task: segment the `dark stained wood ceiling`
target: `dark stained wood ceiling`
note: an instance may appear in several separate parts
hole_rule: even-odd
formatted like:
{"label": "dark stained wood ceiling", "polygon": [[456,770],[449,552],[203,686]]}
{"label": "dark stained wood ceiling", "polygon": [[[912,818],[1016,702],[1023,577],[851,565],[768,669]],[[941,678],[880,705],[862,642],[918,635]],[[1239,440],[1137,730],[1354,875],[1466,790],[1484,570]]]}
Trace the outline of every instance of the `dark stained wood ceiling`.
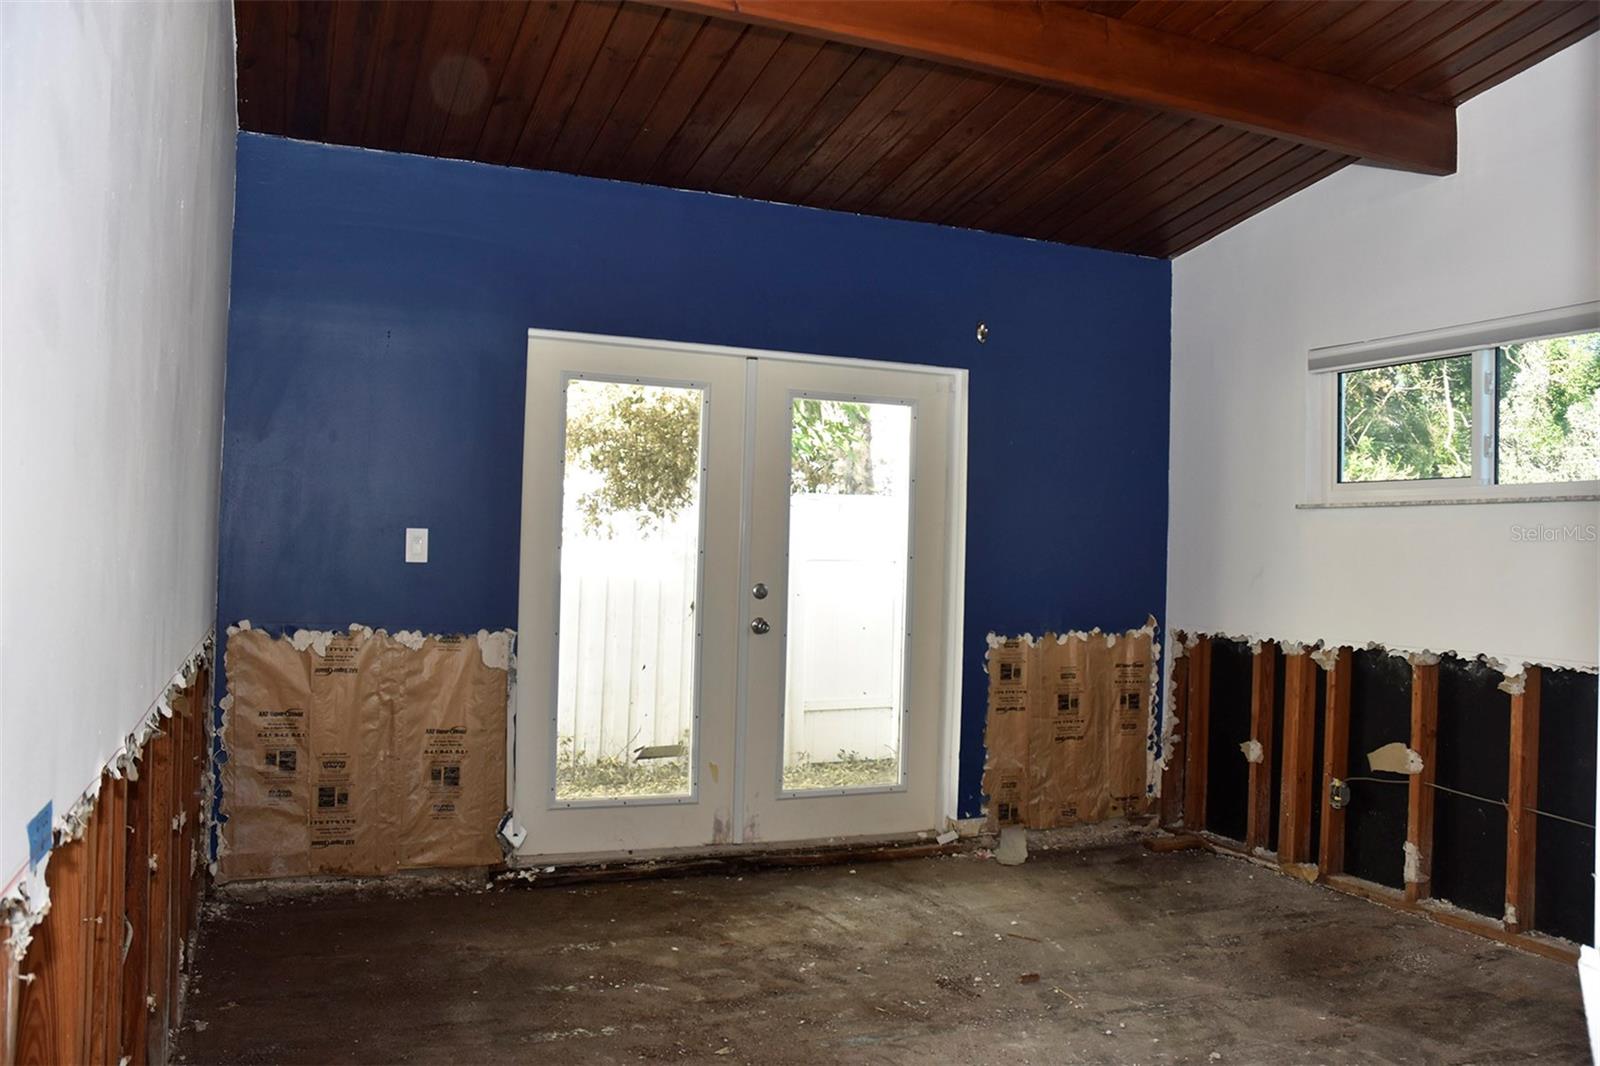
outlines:
{"label": "dark stained wood ceiling", "polygon": [[[467,0],[332,3],[237,0],[239,119],[246,130],[335,143],[581,174],[965,227],[1160,257],[1177,255],[1356,160],[1355,155],[1222,122],[1093,96],[1060,87],[689,10],[634,3]],[[1058,0],[1072,9],[1452,107],[1593,32],[1600,20],[1594,0],[1308,0]]]}

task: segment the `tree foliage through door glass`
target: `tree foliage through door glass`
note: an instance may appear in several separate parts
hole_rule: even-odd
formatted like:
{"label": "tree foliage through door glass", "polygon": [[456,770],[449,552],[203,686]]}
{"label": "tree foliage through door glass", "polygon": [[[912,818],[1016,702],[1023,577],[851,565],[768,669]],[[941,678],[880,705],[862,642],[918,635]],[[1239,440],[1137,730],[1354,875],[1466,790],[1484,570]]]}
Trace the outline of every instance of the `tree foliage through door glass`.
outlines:
{"label": "tree foliage through door glass", "polygon": [[800,398],[793,401],[791,429],[791,493],[830,493],[852,495],[870,495],[875,493],[871,440],[871,424],[867,405],[853,402]]}
{"label": "tree foliage through door glass", "polygon": [[565,460],[601,475],[599,487],[582,493],[576,501],[587,530],[610,534],[614,517],[629,514],[643,531],[668,522],[694,499],[700,463],[701,394],[699,390],[603,382],[574,381],[570,384]]}
{"label": "tree foliage through door glass", "polygon": [[[609,535],[616,519],[628,518],[645,531],[670,523],[694,499],[700,464],[701,395],[698,390],[605,382],[574,381],[570,384],[565,460],[599,475],[600,486],[579,495],[577,502],[586,530]],[[875,490],[868,405],[843,401],[799,399],[793,403],[791,431],[791,491],[798,493],[874,494]]]}

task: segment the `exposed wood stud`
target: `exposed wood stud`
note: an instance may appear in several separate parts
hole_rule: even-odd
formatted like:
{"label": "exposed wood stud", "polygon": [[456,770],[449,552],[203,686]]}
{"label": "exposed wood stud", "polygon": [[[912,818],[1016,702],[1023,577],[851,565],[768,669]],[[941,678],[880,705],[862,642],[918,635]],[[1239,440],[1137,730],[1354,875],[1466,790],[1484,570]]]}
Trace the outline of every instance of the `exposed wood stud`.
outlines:
{"label": "exposed wood stud", "polygon": [[189,860],[198,832],[209,673],[203,668],[188,689],[170,695],[171,717],[162,717],[138,757],[139,775],[112,778],[105,770],[78,839],[55,841],[45,874],[51,907],[33,930],[26,955],[18,967],[7,952],[0,956],[0,1064],[125,1063],[135,1066],[166,1060],[184,966],[181,962],[203,884],[203,873]]}
{"label": "exposed wood stud", "polygon": [[18,992],[17,967],[10,948],[10,923],[0,923],[0,1063],[11,1063],[16,1062],[14,1013]]}
{"label": "exposed wood stud", "polygon": [[1209,637],[1200,636],[1185,657],[1189,660],[1187,692],[1184,703],[1188,719],[1185,730],[1184,755],[1185,786],[1183,812],[1183,824],[1189,829],[1204,830],[1206,822],[1207,749],[1209,732],[1209,702],[1211,671],[1211,643]]}
{"label": "exposed wood stud", "polygon": [[170,721],[162,721],[162,731],[148,742],[146,764],[141,770],[141,778],[148,774],[149,792],[146,870],[142,871],[148,880],[148,941],[146,997],[152,1004],[144,1051],[147,1062],[165,1062],[169,1028],[172,1021],[170,1001],[167,994],[174,947],[170,895],[174,873],[174,841],[171,825],[174,814],[174,736]]}
{"label": "exposed wood stud", "polygon": [[1315,747],[1316,684],[1320,680],[1318,668],[1308,652],[1302,651],[1284,657],[1285,701],[1278,856],[1283,865],[1312,862],[1310,847],[1311,816],[1315,795],[1314,783],[1318,775],[1314,765]]}
{"label": "exposed wood stud", "polygon": [[131,932],[123,962],[121,1005],[121,1038],[123,1053],[131,1058],[131,1066],[140,1066],[147,1061],[148,1012],[145,1008],[148,983],[150,936],[149,809],[152,791],[145,764],[138,778],[129,780],[124,822],[127,835],[124,875],[124,910]]}
{"label": "exposed wood stud", "polygon": [[1248,798],[1246,844],[1249,849],[1267,848],[1272,840],[1269,825],[1271,819],[1274,733],[1274,715],[1273,710],[1276,664],[1278,645],[1273,642],[1263,642],[1252,659],[1251,738],[1261,746],[1261,759],[1248,764]]}
{"label": "exposed wood stud", "polygon": [[1542,676],[1540,666],[1530,666],[1525,669],[1523,692],[1512,694],[1511,701],[1506,877],[1506,928],[1513,932],[1532,929],[1534,920],[1537,816],[1540,715]]}
{"label": "exposed wood stud", "polygon": [[[1185,656],[1174,661],[1170,686],[1170,699],[1166,713],[1172,716],[1173,725],[1169,735],[1173,747],[1162,775],[1160,805],[1160,822],[1163,827],[1181,826],[1184,796],[1185,766],[1187,751],[1183,738],[1187,710],[1185,699],[1190,658]],[[1178,633],[1174,638],[1175,642],[1183,639]]]}
{"label": "exposed wood stud", "polygon": [[1336,650],[1334,667],[1326,672],[1326,726],[1320,800],[1322,807],[1319,856],[1319,868],[1324,877],[1344,873],[1345,819],[1343,809],[1332,806],[1330,788],[1333,780],[1341,780],[1348,774],[1348,757],[1350,734],[1350,693],[1352,666],[1351,648],[1341,647]]}
{"label": "exposed wood stud", "polygon": [[126,781],[101,780],[100,796],[86,840],[92,842],[94,867],[90,932],[89,1041],[88,1062],[116,1061],[120,1056],[119,1018],[122,928],[120,899],[125,840],[122,804]]}
{"label": "exposed wood stud", "polygon": [[54,847],[44,875],[52,903],[47,917],[32,931],[32,939],[19,971],[24,979],[18,993],[15,1051],[16,1066],[33,1066],[86,1061],[87,1052],[88,937],[84,935],[88,918],[92,857],[92,847],[85,838]]}
{"label": "exposed wood stud", "polygon": [[1439,664],[1413,664],[1410,748],[1420,756],[1422,763],[1420,771],[1410,776],[1408,791],[1407,843],[1414,857],[1407,861],[1408,872],[1404,893],[1408,903],[1431,896],[1431,867],[1433,840],[1437,737]]}

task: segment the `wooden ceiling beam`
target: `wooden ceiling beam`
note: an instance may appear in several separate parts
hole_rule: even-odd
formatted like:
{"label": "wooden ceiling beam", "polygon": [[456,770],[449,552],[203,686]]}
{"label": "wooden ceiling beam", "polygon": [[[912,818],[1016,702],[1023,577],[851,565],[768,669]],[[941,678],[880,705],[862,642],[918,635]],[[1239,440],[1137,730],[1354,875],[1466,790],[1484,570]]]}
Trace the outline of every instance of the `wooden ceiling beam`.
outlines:
{"label": "wooden ceiling beam", "polygon": [[1453,107],[1104,16],[1066,4],[941,0],[884,3],[877,0],[664,0],[668,6],[1048,85],[1071,91],[1211,121],[1345,154],[1373,164],[1434,175],[1453,174],[1456,164],[1456,127]]}

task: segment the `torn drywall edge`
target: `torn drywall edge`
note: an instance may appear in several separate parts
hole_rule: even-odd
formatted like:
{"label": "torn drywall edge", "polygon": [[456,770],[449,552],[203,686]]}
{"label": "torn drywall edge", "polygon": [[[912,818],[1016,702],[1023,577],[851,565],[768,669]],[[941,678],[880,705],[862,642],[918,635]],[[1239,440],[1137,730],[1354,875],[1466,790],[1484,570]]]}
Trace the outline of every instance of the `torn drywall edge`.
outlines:
{"label": "torn drywall edge", "polygon": [[[1600,665],[1559,660],[1505,660],[1486,653],[1463,653],[1454,649],[1436,651],[1426,648],[1395,647],[1372,641],[1361,643],[1339,643],[1323,640],[1308,643],[1286,640],[1275,640],[1284,655],[1307,653],[1325,671],[1332,669],[1341,648],[1379,652],[1404,659],[1413,666],[1435,665],[1447,656],[1466,662],[1479,661],[1505,676],[1500,689],[1514,695],[1522,691],[1526,669],[1533,666],[1591,674],[1600,673]],[[1254,650],[1259,643],[1272,642],[1274,638],[1253,634],[1237,636],[1223,632],[1195,632],[1181,645],[1174,648],[1174,661],[1183,656],[1180,647],[1191,647],[1202,636],[1212,640],[1226,640],[1249,644]],[[1173,629],[1175,639],[1186,631]]]}
{"label": "torn drywall edge", "polygon": [[46,874],[51,855],[48,851],[38,863],[26,869],[21,879],[11,888],[0,902],[0,916],[8,930],[6,947],[19,968],[24,961],[34,928],[49,912],[51,903]]}
{"label": "torn drywall edge", "polygon": [[[367,638],[376,635],[390,637],[411,650],[420,650],[428,640],[449,639],[443,634],[401,629],[392,633],[384,629],[353,622],[343,629],[313,629],[299,628],[289,631],[286,627],[274,636],[268,629],[270,639],[286,640],[298,651],[313,650],[318,656],[326,656],[330,641],[342,636]],[[479,646],[484,665],[492,669],[512,670],[514,661],[515,630],[505,629],[492,632],[480,629],[473,635]],[[228,626],[226,632],[230,635],[254,628],[249,620],[242,620],[237,624]]]}
{"label": "torn drywall edge", "polygon": [[991,630],[986,636],[986,651],[984,659],[986,672],[990,652],[1013,640],[1019,641],[1031,648],[1039,642],[1031,633],[1025,633],[1017,637],[1003,637]]}
{"label": "torn drywall edge", "polygon": [[1148,616],[1147,627],[1151,629],[1151,660],[1149,676],[1149,687],[1151,707],[1150,727],[1146,739],[1146,797],[1152,799],[1159,796],[1161,779],[1166,765],[1167,751],[1166,742],[1170,739],[1171,729],[1168,720],[1172,717],[1161,702],[1162,676],[1160,661],[1162,657],[1164,642],[1158,638],[1154,616]]}
{"label": "torn drywall edge", "polygon": [[480,629],[476,635],[484,665],[491,669],[511,670],[515,632],[507,628],[492,633]]}
{"label": "torn drywall edge", "polygon": [[[99,800],[105,778],[137,780],[137,759],[150,738],[160,733],[160,720],[173,716],[172,700],[192,687],[201,670],[211,662],[214,649],[213,633],[209,629],[109,758],[89,786],[55,818],[52,827],[52,850],[82,838]],[[47,852],[38,863],[24,869],[16,882],[0,894],[0,919],[8,928],[7,948],[20,967],[25,956],[35,927],[51,909],[46,872],[52,852]]]}
{"label": "torn drywall edge", "polygon": [[1522,695],[1526,692],[1526,664],[1514,673],[1507,673],[1501,669],[1503,677],[1497,688],[1501,691],[1513,696]]}
{"label": "torn drywall edge", "polygon": [[[1141,627],[1122,630],[1102,630],[1099,626],[1088,630],[1047,631],[1043,637],[1036,637],[1028,632],[1015,637],[1003,636],[991,631],[986,634],[986,646],[990,652],[1012,641],[1017,641],[1032,647],[1045,640],[1054,639],[1057,644],[1065,644],[1070,638],[1086,641],[1093,639],[1106,639],[1108,648],[1117,638],[1131,638],[1147,636],[1154,640],[1160,630],[1154,615],[1147,615],[1147,620]],[[986,651],[985,663],[989,657]]]}
{"label": "torn drywall edge", "polygon": [[319,656],[326,657],[328,646],[333,637],[333,632],[324,630],[315,630],[297,629],[289,638],[292,645],[297,651],[304,651],[309,647]]}
{"label": "torn drywall edge", "polygon": [[1259,643],[1276,642],[1285,655],[1307,653],[1325,670],[1332,670],[1339,648],[1375,651],[1402,658],[1414,665],[1432,665],[1447,656],[1466,661],[1480,661],[1506,676],[1506,691],[1516,695],[1517,681],[1529,666],[1593,674],[1600,673],[1600,663],[1547,659],[1540,660],[1497,655],[1486,652],[1464,652],[1454,649],[1437,650],[1384,644],[1374,641],[1342,641],[1327,639],[1305,641],[1275,638],[1265,634],[1234,635],[1223,631],[1189,630],[1174,627],[1174,660],[1185,655],[1176,642],[1182,637],[1181,649],[1191,648],[1200,637],[1216,640],[1229,640],[1254,646]]}

